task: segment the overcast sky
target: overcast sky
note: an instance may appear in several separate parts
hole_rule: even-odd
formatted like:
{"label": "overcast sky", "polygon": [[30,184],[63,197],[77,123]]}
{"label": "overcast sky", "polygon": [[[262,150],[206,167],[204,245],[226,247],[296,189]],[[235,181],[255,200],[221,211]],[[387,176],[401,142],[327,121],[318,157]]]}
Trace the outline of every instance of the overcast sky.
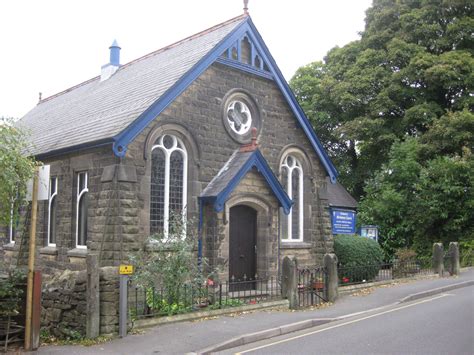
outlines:
{"label": "overcast sky", "polygon": [[[47,97],[100,74],[100,67],[108,61],[108,48],[115,38],[121,47],[121,60],[122,64],[238,15],[242,14],[243,0],[50,0],[0,0],[0,117],[21,117],[36,105],[39,91]],[[358,32],[364,29],[365,10],[371,5],[371,0],[249,0],[249,10],[251,17],[287,80],[291,78],[298,67],[323,58],[327,51],[336,45],[341,46],[358,38]]]}

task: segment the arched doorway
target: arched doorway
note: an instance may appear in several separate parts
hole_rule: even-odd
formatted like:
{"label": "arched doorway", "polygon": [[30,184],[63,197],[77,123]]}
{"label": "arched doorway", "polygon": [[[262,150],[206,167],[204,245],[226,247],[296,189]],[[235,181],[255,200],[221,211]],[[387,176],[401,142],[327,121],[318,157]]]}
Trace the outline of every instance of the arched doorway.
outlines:
{"label": "arched doorway", "polygon": [[[257,218],[257,211],[249,206],[243,205],[238,205],[230,208],[229,253],[229,280],[235,280],[254,279],[256,272],[256,262]],[[242,289],[251,289],[255,287],[255,282],[251,282],[242,284],[238,287],[232,287],[233,290]]]}

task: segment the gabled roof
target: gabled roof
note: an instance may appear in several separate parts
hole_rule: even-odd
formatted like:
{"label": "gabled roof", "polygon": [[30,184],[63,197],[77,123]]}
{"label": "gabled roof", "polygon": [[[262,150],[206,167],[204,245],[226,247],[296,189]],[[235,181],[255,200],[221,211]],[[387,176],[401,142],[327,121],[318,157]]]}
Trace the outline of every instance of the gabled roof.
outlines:
{"label": "gabled roof", "polygon": [[61,152],[65,149],[74,150],[83,146],[88,147],[106,143],[114,143],[115,137],[125,130],[170,89],[201,59],[207,54],[233,30],[245,20],[245,16],[239,16],[181,41],[156,51],[122,66],[117,72],[108,79],[101,82],[99,76],[43,100],[20,120],[19,125],[27,127],[35,146],[31,147],[31,154],[38,156]]}
{"label": "gabled roof", "polygon": [[223,210],[225,203],[232,192],[238,185],[243,178],[254,166],[267,182],[270,189],[279,202],[285,213],[288,214],[293,203],[290,199],[274,174],[260,151],[258,149],[248,152],[236,151],[219,172],[203,191],[200,196],[201,201],[213,204],[216,211],[219,212]]}
{"label": "gabled roof", "polygon": [[[218,62],[268,78],[276,83],[325,168],[332,183],[336,182],[337,171],[318,139],[313,129],[249,16],[242,15],[122,66],[110,79],[101,82],[99,76],[44,100],[26,115],[19,123],[24,126],[31,132],[34,145],[31,150],[31,154],[41,157],[106,144],[113,144],[114,154],[121,157],[126,154],[128,144],[214,62]],[[220,57],[245,36],[249,39],[265,66],[265,72],[256,70],[250,66]]]}
{"label": "gabled roof", "polygon": [[327,189],[324,197],[328,200],[330,207],[334,207],[354,209],[358,208],[358,203],[342,185],[338,182],[331,184],[328,178],[326,183]]}

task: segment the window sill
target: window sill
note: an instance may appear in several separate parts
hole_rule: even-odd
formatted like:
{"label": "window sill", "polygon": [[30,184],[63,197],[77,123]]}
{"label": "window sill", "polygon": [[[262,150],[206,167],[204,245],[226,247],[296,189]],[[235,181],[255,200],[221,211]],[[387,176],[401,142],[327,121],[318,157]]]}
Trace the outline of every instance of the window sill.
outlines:
{"label": "window sill", "polygon": [[67,253],[67,256],[70,257],[82,258],[86,258],[86,257],[88,253],[88,249],[82,248],[76,248],[71,250],[70,249]]}
{"label": "window sill", "polygon": [[44,247],[39,250],[39,253],[43,255],[57,255],[58,253],[58,251],[56,247],[48,246],[46,247]]}
{"label": "window sill", "polygon": [[6,250],[11,251],[15,250],[15,243],[11,243],[10,241],[10,243],[3,245],[3,250]]}
{"label": "window sill", "polygon": [[312,247],[312,245],[311,243],[303,242],[284,242],[282,241],[280,245],[280,249],[307,249]]}

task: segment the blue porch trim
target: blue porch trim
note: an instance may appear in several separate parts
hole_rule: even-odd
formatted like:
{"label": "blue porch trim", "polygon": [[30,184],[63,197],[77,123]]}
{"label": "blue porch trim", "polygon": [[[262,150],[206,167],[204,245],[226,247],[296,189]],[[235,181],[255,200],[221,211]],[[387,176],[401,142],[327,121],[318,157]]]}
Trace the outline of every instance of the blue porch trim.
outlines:
{"label": "blue porch trim", "polygon": [[225,189],[223,189],[217,196],[211,196],[199,197],[200,201],[204,203],[213,204],[216,212],[222,211],[227,200],[232,192],[238,185],[244,176],[245,176],[254,166],[260,174],[264,177],[270,188],[282,207],[285,214],[289,214],[293,202],[289,197],[274,174],[260,151],[257,149],[254,153],[250,155],[248,159],[235,176],[230,180]]}

